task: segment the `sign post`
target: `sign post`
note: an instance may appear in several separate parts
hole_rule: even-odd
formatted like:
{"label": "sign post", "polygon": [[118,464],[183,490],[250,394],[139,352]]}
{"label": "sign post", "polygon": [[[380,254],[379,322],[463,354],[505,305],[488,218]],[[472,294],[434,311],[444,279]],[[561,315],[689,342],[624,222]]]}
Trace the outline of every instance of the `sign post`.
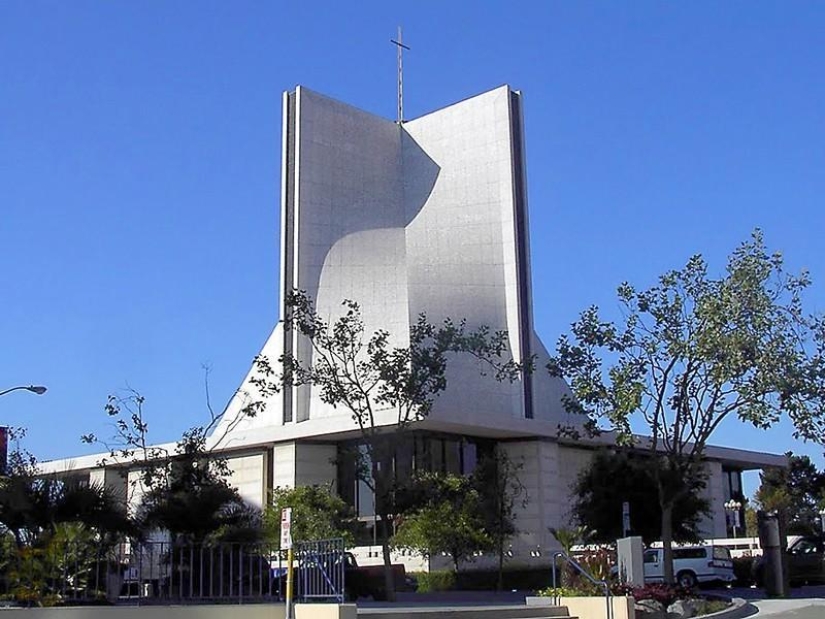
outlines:
{"label": "sign post", "polygon": [[8,464],[8,427],[0,426],[0,476],[6,476]]}
{"label": "sign post", "polygon": [[293,568],[293,554],[291,528],[291,521],[292,509],[288,507],[281,510],[280,545],[281,549],[287,549],[287,573],[286,594],[285,598],[286,602],[286,619],[293,619],[293,583],[294,579]]}
{"label": "sign post", "polygon": [[622,513],[623,533],[623,537],[628,537],[631,527],[630,516],[630,503],[626,501],[622,503]]}

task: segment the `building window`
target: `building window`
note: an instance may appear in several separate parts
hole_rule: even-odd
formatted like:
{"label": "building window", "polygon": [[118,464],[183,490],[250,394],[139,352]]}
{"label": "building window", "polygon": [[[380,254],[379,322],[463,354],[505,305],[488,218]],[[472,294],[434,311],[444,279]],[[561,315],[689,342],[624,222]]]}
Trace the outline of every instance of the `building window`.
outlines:
{"label": "building window", "polygon": [[742,470],[723,468],[724,495],[725,501],[732,499],[740,500],[743,498],[742,489]]}

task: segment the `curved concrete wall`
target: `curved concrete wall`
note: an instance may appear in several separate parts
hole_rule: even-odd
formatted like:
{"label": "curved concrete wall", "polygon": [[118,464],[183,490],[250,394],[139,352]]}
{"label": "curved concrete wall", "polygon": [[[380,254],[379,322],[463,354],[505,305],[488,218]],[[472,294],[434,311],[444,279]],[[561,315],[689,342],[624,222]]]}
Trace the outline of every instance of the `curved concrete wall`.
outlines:
{"label": "curved concrete wall", "polygon": [[[393,344],[406,345],[410,323],[422,312],[432,321],[467,319],[469,328],[484,326],[509,332],[511,356],[520,360],[535,353],[547,357],[532,328],[528,237],[520,95],[504,86],[400,125],[299,87],[285,96],[282,200],[282,299],[294,288],[308,292],[321,315],[332,320],[340,314],[343,299],[353,299],[361,304],[367,335],[380,328],[390,331]],[[482,367],[469,357],[459,357],[449,366],[448,390],[437,399],[432,419],[448,419],[456,412],[557,421],[564,417],[561,396],[567,389],[562,381],[551,380],[542,369],[518,383],[500,383],[480,373]],[[350,413],[326,406],[307,386],[278,395],[279,402],[270,404],[264,419],[242,424],[244,428],[325,418],[342,430],[353,429]],[[301,338],[277,328],[265,347],[265,351],[292,351],[309,362],[312,352]]]}

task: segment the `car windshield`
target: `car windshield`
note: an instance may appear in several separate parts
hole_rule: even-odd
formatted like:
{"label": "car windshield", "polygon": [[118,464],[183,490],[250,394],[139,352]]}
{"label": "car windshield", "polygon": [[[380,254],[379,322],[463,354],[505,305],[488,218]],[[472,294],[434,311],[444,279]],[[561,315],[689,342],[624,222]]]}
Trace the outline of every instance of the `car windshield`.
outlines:
{"label": "car windshield", "polygon": [[803,554],[812,554],[817,552],[817,543],[813,540],[805,539],[801,539],[789,549],[789,553],[798,555]]}

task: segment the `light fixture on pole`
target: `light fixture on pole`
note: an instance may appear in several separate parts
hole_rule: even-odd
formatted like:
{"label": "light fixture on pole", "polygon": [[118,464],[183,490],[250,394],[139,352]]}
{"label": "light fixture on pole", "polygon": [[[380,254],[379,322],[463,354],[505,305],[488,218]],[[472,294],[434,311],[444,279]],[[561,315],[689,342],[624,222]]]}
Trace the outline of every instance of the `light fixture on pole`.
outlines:
{"label": "light fixture on pole", "polygon": [[732,499],[724,503],[724,507],[727,512],[731,513],[731,520],[733,533],[733,537],[737,538],[737,530],[739,523],[740,509],[741,511],[742,506],[741,502]]}
{"label": "light fixture on pole", "polygon": [[0,396],[2,396],[17,390],[23,390],[31,392],[40,395],[44,394],[48,389],[44,386],[27,385],[29,386],[18,386],[6,389],[0,392]]}

